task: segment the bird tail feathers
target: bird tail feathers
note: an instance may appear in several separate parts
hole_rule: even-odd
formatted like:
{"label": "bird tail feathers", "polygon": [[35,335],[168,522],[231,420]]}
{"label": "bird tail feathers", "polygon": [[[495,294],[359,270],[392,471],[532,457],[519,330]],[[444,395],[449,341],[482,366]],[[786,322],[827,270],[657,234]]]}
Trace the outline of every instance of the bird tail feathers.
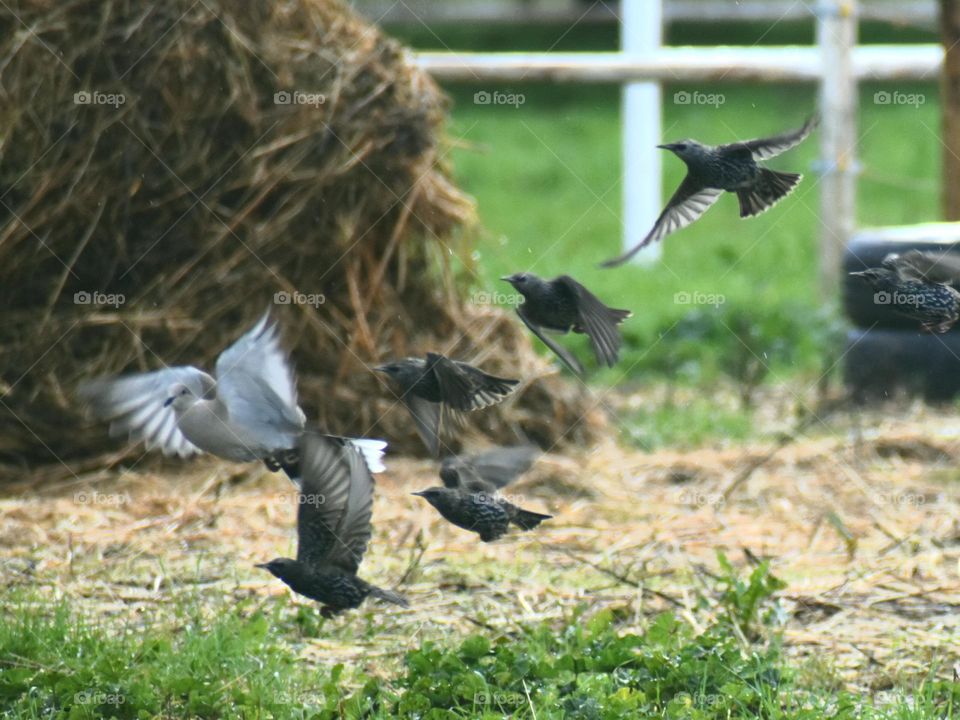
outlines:
{"label": "bird tail feathers", "polygon": [[409,607],[409,604],[405,597],[395,592],[374,586],[370,584],[370,596],[388,602],[404,607]]}
{"label": "bird tail feathers", "polygon": [[512,522],[523,530],[531,530],[537,527],[544,520],[552,518],[552,515],[538,513],[522,509],[518,509],[517,514],[512,518]]}
{"label": "bird tail feathers", "polygon": [[740,217],[748,217],[757,215],[767,210],[792,191],[803,177],[799,174],[774,171],[766,168],[760,168],[756,182],[749,188],[737,190],[740,206]]}

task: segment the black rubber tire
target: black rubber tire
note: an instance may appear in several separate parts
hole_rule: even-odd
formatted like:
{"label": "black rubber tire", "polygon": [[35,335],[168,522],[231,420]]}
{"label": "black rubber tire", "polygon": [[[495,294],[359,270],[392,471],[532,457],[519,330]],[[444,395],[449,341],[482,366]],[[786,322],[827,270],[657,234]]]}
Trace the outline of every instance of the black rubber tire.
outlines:
{"label": "black rubber tire", "polygon": [[844,357],[844,380],[854,399],[861,402],[869,400],[885,399],[904,392],[923,396],[928,402],[948,402],[960,393],[960,333],[947,333],[943,335],[934,335],[912,330],[903,330],[877,327],[869,330],[855,329],[848,332],[846,350]]}
{"label": "black rubber tire", "polygon": [[[870,229],[860,231],[852,237],[846,249],[843,261],[843,301],[846,314],[855,325],[864,328],[875,326],[882,327],[912,329],[917,327],[916,322],[897,315],[890,306],[876,303],[874,299],[875,290],[859,278],[851,277],[847,273],[880,266],[884,258],[891,252],[901,253],[913,249],[954,253],[960,256],[960,224],[939,223],[925,225]],[[950,332],[958,332],[959,324]]]}

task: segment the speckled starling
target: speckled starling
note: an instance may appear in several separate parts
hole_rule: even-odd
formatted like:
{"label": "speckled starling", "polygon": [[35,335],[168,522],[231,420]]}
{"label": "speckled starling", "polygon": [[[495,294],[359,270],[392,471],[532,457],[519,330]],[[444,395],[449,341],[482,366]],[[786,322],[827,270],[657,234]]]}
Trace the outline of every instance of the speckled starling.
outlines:
{"label": "speckled starling", "polygon": [[436,457],[439,453],[440,435],[461,422],[456,414],[484,408],[498,403],[515,390],[520,381],[494,376],[466,363],[449,359],[441,354],[429,352],[424,359],[409,358],[381,365],[375,369],[387,375],[397,386],[401,400],[412,415],[417,430],[431,454]]}
{"label": "speckled starling", "polygon": [[924,251],[915,249],[900,253],[889,253],[882,262],[883,267],[897,272],[901,279],[950,284],[956,287],[960,282],[960,255],[948,252]]}
{"label": "speckled starling", "polygon": [[478,477],[466,479],[461,475],[462,484],[458,487],[433,487],[413,494],[424,498],[439,511],[440,515],[453,524],[466,530],[478,533],[482,541],[489,542],[497,539],[506,533],[511,523],[525,530],[531,530],[552,516],[522,509],[495,494],[495,488]]}
{"label": "speckled starling", "polygon": [[954,325],[960,316],[960,293],[948,285],[912,280],[903,279],[893,270],[886,268],[871,268],[863,271],[850,273],[851,276],[860,277],[875,289],[874,301],[878,304],[890,305],[900,315],[919,322],[925,332],[944,333]]}
{"label": "speckled starling", "polygon": [[546,330],[565,334],[571,330],[575,333],[586,334],[589,338],[598,363],[612,367],[617,361],[622,341],[617,326],[633,314],[628,310],[609,308],[580,283],[566,275],[547,281],[531,273],[517,273],[500,279],[509,283],[524,296],[524,302],[516,307],[516,312],[531,331],[548,347],[576,374],[583,374],[583,366],[571,353],[547,335]]}
{"label": "speckled starling", "polygon": [[613,267],[624,263],[642,248],[694,222],[705,213],[724,191],[736,193],[739,200],[741,218],[750,217],[764,212],[793,190],[803,176],[798,174],[774,171],[756,164],[774,157],[796,146],[810,134],[817,124],[817,117],[811,117],[800,129],[773,137],[715,146],[704,145],[692,139],[657,146],[675,153],[687,166],[687,174],[648,234],[641,242],[623,255],[603,263],[602,267]]}
{"label": "speckled starling", "polygon": [[329,617],[343,610],[357,607],[369,596],[406,607],[407,600],[397,593],[374,586],[357,577],[357,571],[370,539],[374,481],[362,453],[357,447],[339,438],[308,432],[302,437],[300,463],[302,473],[297,516],[298,546],[296,559],[278,558],[256,566],[267,570],[285,583],[295,592],[322,603],[322,615]]}
{"label": "speckled starling", "polygon": [[528,445],[507,447],[497,447],[468,456],[452,456],[444,459],[441,466],[440,477],[446,487],[459,487],[461,474],[475,477],[489,484],[491,491],[505,487],[529,469],[541,451],[536,447]]}

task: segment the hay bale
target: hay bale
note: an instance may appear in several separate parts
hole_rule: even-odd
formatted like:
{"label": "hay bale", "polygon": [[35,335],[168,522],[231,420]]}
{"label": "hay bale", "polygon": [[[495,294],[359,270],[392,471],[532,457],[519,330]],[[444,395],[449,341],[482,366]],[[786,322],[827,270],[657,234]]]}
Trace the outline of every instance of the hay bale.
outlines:
{"label": "hay bale", "polygon": [[[58,3],[36,0],[0,9],[0,302],[5,311],[0,331],[0,466],[8,473],[52,463],[71,472],[103,462],[98,455],[118,444],[107,439],[103,427],[82,423],[72,394],[78,379],[104,373],[153,369],[165,363],[207,363],[280,293],[311,295],[315,305],[292,304],[280,313],[297,361],[305,410],[333,431],[404,437],[401,448],[417,449],[404,414],[390,410],[381,385],[365,367],[385,356],[435,349],[475,355],[479,337],[500,347],[491,367],[507,369],[504,358],[519,353],[523,365],[538,364],[523,333],[497,313],[481,313],[462,304],[446,258],[452,250],[464,255],[458,228],[472,216],[472,205],[452,184],[442,162],[445,98],[433,82],[406,62],[404,49],[333,0],[167,2],[74,0]],[[522,431],[549,445],[588,407],[577,390],[530,386],[511,412],[484,417],[486,431],[504,438]],[[567,439],[582,439],[583,423]]]}

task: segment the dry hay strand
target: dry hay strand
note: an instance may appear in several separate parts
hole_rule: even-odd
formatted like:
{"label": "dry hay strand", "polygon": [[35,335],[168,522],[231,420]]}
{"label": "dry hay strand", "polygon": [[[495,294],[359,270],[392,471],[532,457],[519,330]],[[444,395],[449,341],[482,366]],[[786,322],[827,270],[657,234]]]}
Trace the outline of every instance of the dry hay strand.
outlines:
{"label": "dry hay strand", "polygon": [[[403,413],[384,413],[383,388],[366,367],[384,357],[443,348],[446,338],[487,337],[503,343],[498,355],[519,354],[521,365],[533,362],[529,341],[504,326],[503,317],[464,311],[448,256],[462,253],[474,207],[451,182],[445,159],[446,99],[431,79],[408,64],[404,49],[334,0],[170,2],[69,0],[62,3],[33,2],[0,9],[0,301],[5,310],[0,337],[0,473],[10,475],[50,463],[62,475],[97,466],[99,453],[118,450],[101,427],[82,423],[72,396],[77,381],[88,376],[186,363],[206,366],[280,293],[313,295],[314,305],[292,303],[281,318],[288,339],[294,338],[307,415],[338,432],[409,438],[401,447],[418,451]],[[556,442],[568,425],[551,426],[535,417],[583,415],[584,399],[552,382],[549,388],[529,388],[509,413],[493,413],[485,428],[507,440],[521,428],[544,444]]]}

